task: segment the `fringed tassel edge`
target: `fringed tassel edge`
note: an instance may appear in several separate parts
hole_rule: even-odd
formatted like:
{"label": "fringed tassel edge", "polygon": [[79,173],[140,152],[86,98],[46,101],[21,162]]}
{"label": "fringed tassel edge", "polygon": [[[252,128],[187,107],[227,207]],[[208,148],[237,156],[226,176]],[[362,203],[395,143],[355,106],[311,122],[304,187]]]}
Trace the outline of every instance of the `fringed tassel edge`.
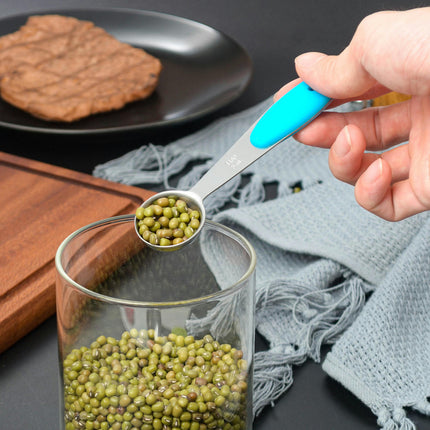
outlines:
{"label": "fringed tassel edge", "polygon": [[377,423],[380,426],[381,430],[416,430],[415,424],[407,417],[405,412],[403,408],[397,407],[391,410],[386,407],[379,410],[376,414],[378,418]]}
{"label": "fringed tassel edge", "polygon": [[430,417],[430,394],[428,397],[424,399],[412,406],[412,408],[425,415],[429,415]]}
{"label": "fringed tassel edge", "polygon": [[258,416],[267,404],[273,404],[276,399],[290,388],[293,382],[292,366],[288,364],[284,354],[274,353],[270,351],[264,351],[255,353],[254,362],[255,375],[254,378],[254,401],[253,408],[254,416]]}
{"label": "fringed tassel edge", "polygon": [[[289,346],[283,345],[283,351],[278,353],[273,346],[269,351],[258,352],[255,357],[254,408],[254,414],[258,415],[266,405],[271,404],[292,385],[292,365],[302,364],[308,357],[312,357],[315,361],[319,361],[321,344],[333,342],[349,325],[363,306],[365,301],[365,295],[363,281],[354,275],[343,282],[331,288],[310,292],[306,287],[297,285],[290,285],[286,282],[281,282],[267,286],[267,290],[261,288],[257,295],[257,327],[259,311],[280,307],[291,311],[295,319],[301,315],[305,317],[300,337],[296,343],[296,348]],[[336,297],[330,295],[335,290],[340,290],[344,292]],[[282,345],[278,345],[277,350],[282,349]]]}

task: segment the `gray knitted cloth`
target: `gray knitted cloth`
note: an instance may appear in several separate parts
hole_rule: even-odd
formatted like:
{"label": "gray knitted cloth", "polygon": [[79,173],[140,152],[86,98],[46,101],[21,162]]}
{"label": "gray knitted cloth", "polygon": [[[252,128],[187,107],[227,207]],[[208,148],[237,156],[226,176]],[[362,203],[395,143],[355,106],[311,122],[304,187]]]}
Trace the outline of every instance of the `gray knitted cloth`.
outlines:
{"label": "gray knitted cloth", "polygon": [[[379,426],[385,430],[408,430],[416,427],[406,416],[404,408],[408,406],[430,415],[430,245],[430,213],[421,214],[397,223],[386,222],[360,208],[355,202],[352,187],[334,179],[327,166],[327,150],[303,146],[291,138],[275,148],[231,181],[205,200],[210,217],[239,231],[251,241],[257,252],[256,328],[269,342],[270,350],[255,353],[254,413],[258,414],[266,405],[271,404],[293,384],[292,367],[310,358],[319,363],[322,344],[335,344],[322,365],[324,370],[350,390],[374,412]],[[201,176],[259,116],[271,104],[268,100],[246,111],[217,121],[197,133],[164,146],[147,145],[95,168],[94,175],[111,180],[150,188],[153,184],[169,189],[169,179],[173,174],[184,173],[177,188],[189,189]],[[277,196],[273,201],[265,198],[265,184],[277,182]],[[183,172],[189,161],[201,162],[189,171]],[[225,202],[235,202],[235,208],[222,210]],[[293,192],[298,185],[302,192]]]}

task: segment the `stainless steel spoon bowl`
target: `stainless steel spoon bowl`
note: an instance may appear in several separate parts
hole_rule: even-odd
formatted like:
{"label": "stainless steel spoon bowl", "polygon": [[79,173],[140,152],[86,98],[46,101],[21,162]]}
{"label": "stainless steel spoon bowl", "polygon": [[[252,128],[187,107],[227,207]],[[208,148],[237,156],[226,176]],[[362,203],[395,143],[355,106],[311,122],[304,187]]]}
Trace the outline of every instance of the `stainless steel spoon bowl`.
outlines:
{"label": "stainless steel spoon bowl", "polygon": [[160,197],[176,196],[184,200],[191,209],[196,209],[201,213],[200,226],[190,238],[178,244],[163,246],[151,244],[143,239],[138,230],[137,219],[135,218],[136,233],[148,246],[161,251],[172,251],[190,243],[198,236],[204,224],[206,217],[206,212],[203,202],[205,198],[257,160],[283,140],[294,134],[311,121],[330,103],[330,99],[311,89],[306,83],[302,82],[291,90],[269,108],[234,144],[189,191],[177,190],[169,190],[158,193],[144,202],[141,206],[145,207],[149,206]]}

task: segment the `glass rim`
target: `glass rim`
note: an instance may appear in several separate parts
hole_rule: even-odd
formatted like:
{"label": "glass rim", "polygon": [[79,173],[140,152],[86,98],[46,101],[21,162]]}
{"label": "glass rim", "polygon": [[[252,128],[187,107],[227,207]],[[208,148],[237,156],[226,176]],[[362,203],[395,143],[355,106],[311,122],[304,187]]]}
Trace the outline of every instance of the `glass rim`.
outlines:
{"label": "glass rim", "polygon": [[204,224],[208,224],[219,230],[223,230],[229,237],[233,238],[242,245],[250,257],[250,263],[245,273],[234,283],[222,290],[209,294],[191,299],[161,302],[133,300],[114,297],[99,293],[91,290],[80,284],[71,278],[66,272],[62,265],[61,260],[64,251],[69,243],[78,236],[83,233],[104,225],[115,224],[130,221],[134,221],[134,215],[120,215],[93,222],[78,229],[65,238],[59,246],[56,252],[55,259],[55,265],[57,273],[60,276],[69,284],[76,289],[97,300],[108,303],[113,304],[134,307],[159,308],[164,308],[179,307],[189,305],[194,305],[199,302],[215,299],[229,295],[240,289],[243,283],[255,272],[256,264],[256,253],[252,245],[244,236],[233,229],[215,221],[206,220]]}

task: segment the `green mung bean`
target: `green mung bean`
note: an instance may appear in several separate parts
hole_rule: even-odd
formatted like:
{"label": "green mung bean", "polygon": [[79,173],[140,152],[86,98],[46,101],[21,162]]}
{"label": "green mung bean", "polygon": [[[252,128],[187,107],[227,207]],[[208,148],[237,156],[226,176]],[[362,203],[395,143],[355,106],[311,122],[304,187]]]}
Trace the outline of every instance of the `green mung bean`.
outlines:
{"label": "green mung bean", "polygon": [[[153,245],[167,246],[180,243],[192,237],[200,225],[201,214],[198,210],[189,208],[185,201],[175,196],[170,196],[167,198],[163,197],[156,200],[154,204],[144,208],[140,207],[136,209],[137,229],[141,237],[146,241]],[[157,233],[158,238],[156,240],[150,233]],[[163,238],[168,240],[161,240]]]}
{"label": "green mung bean", "polygon": [[125,430],[150,428],[161,429],[168,427],[184,429],[223,429],[244,428],[246,419],[247,365],[242,352],[228,344],[219,344],[209,334],[202,339],[197,339],[178,328],[167,336],[157,336],[154,330],[132,330],[123,333],[120,339],[100,335],[90,348],[83,347],[72,351],[63,361],[64,393],[64,417],[66,430],[85,429]]}

